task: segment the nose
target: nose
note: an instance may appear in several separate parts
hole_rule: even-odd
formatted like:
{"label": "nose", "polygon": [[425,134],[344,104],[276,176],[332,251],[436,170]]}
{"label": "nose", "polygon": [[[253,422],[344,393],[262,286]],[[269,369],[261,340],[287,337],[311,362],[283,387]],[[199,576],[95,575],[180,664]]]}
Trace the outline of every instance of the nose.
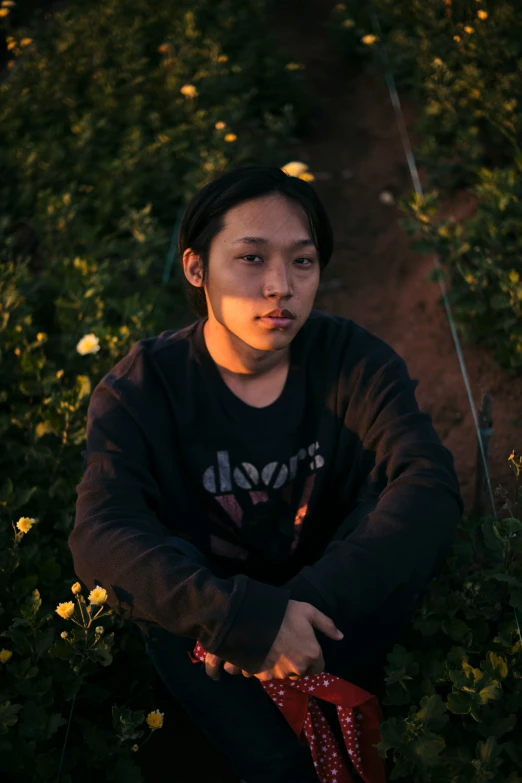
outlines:
{"label": "nose", "polygon": [[291,275],[284,262],[280,262],[267,267],[264,282],[265,295],[276,296],[279,298],[287,298],[292,295],[293,291],[292,286]]}

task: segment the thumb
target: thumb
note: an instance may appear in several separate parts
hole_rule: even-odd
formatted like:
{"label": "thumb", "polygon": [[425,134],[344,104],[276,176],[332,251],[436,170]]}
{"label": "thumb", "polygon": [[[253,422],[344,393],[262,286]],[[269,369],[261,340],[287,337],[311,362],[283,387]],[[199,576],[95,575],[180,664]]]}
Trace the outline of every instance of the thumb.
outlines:
{"label": "thumb", "polygon": [[309,621],[313,628],[319,630],[332,639],[341,640],[345,635],[337,628],[333,620],[320,611],[316,609],[314,613],[309,620]]}

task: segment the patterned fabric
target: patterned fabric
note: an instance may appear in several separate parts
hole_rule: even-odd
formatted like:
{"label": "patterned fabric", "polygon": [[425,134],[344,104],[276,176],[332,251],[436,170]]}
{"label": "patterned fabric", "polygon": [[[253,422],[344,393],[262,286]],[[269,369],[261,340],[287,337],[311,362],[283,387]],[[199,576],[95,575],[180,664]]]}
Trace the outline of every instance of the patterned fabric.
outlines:
{"label": "patterned fabric", "polygon": [[[365,783],[386,783],[385,763],[374,746],[381,740],[379,726],[383,716],[376,696],[338,677],[325,673],[314,675],[307,675],[296,681],[285,679],[275,679],[260,682],[268,695],[280,710],[299,739],[305,738],[310,747],[316,771],[321,783],[354,783],[354,779],[341,754],[335,737],[321,709],[320,700],[331,702],[335,704],[347,751],[355,769]],[[205,661],[206,651],[199,642],[189,656],[193,663]]]}

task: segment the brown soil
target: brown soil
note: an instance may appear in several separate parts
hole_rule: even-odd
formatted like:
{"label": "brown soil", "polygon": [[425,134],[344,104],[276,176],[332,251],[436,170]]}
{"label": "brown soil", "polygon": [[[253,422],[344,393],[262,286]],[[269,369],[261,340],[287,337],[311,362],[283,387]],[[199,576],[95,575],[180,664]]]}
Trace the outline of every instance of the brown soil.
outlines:
{"label": "brown soil", "polygon": [[[400,199],[414,190],[385,78],[364,73],[357,66],[348,67],[328,39],[328,32],[321,29],[335,3],[331,0],[308,0],[305,6],[298,0],[285,0],[273,15],[273,29],[290,60],[305,64],[309,88],[325,99],[319,134],[295,144],[290,159],[305,161],[316,178],[314,184],[332,220],[337,247],[324,279],[339,281],[340,287],[318,294],[316,308],[351,318],[389,343],[405,359],[412,377],[420,380],[416,396],[421,408],[431,414],[434,426],[454,458],[467,511],[473,506],[476,465],[477,438],[473,418],[445,309],[440,300],[441,286],[425,279],[434,266],[433,256],[421,255],[408,248],[410,239],[398,223],[403,216],[395,206],[381,203],[378,194],[387,189]],[[500,483],[512,490],[513,477],[507,460],[512,450],[522,451],[522,377],[511,381],[486,349],[470,343],[463,351],[476,408],[480,407],[483,388],[490,391],[493,401],[493,434],[490,446],[490,470],[493,489]],[[443,205],[442,215],[463,219],[473,213],[474,199],[463,191]],[[401,96],[402,106],[413,147],[416,108]],[[423,188],[427,185],[426,171],[419,171]]]}

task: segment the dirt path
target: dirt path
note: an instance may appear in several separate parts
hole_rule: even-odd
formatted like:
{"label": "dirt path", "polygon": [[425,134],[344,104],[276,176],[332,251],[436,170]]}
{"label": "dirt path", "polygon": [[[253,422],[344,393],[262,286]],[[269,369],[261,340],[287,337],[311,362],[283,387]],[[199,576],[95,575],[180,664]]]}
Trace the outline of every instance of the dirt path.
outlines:
{"label": "dirt path", "polygon": [[[408,249],[409,238],[397,223],[402,216],[397,207],[383,204],[378,195],[385,189],[402,198],[414,190],[384,78],[368,75],[347,67],[333,48],[322,26],[335,2],[331,0],[308,0],[305,7],[297,0],[285,0],[272,16],[274,32],[290,59],[305,65],[310,88],[325,99],[320,133],[295,145],[291,159],[305,161],[317,178],[314,184],[331,217],[337,245],[325,279],[341,279],[345,286],[318,295],[316,306],[324,311],[347,316],[387,341],[405,360],[412,376],[419,380],[417,399],[422,409],[430,413],[438,433],[454,456],[467,510],[473,502],[477,442],[473,419],[445,309],[439,304],[440,284],[425,281],[434,264],[432,256],[423,256]],[[507,460],[513,448],[522,452],[522,378],[510,381],[485,349],[470,344],[463,349],[475,403],[479,408],[482,388],[488,388],[493,398],[493,435],[491,445],[491,473],[493,488],[501,482],[511,489],[513,479]],[[445,206],[444,212],[462,218],[473,211],[473,199],[463,192]],[[416,110],[401,97],[410,137]],[[422,184],[426,186],[425,172],[420,171]]]}

